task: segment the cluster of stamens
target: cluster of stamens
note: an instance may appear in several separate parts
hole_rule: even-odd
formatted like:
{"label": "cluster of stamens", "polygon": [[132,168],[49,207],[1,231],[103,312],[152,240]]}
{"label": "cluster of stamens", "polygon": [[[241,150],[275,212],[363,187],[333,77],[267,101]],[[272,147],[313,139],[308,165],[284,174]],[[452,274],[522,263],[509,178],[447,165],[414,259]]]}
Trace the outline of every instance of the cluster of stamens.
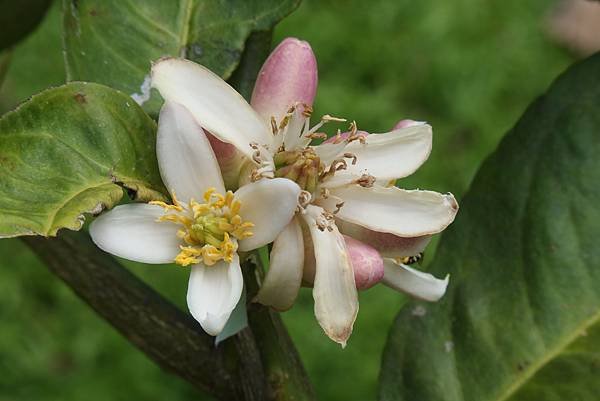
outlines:
{"label": "cluster of stamens", "polygon": [[281,151],[274,156],[275,169],[275,176],[287,178],[297,183],[302,189],[311,193],[316,190],[320,176],[324,170],[324,166],[320,159],[312,148],[308,147],[303,149],[291,151]]}
{"label": "cluster of stamens", "polygon": [[215,188],[209,188],[203,195],[204,204],[191,199],[188,205],[183,205],[173,195],[173,206],[157,200],[149,203],[160,206],[168,213],[159,218],[158,222],[169,222],[181,225],[181,229],[177,231],[177,236],[187,244],[180,246],[181,251],[175,258],[175,263],[184,266],[200,263],[210,266],[221,260],[231,262],[237,250],[237,240],[248,238],[253,235],[251,229],[255,225],[250,222],[244,222],[239,214],[241,204],[239,200],[235,199],[233,192],[229,191],[224,195],[217,193]]}
{"label": "cluster of stamens", "polygon": [[[275,117],[271,117],[270,122],[272,134],[280,138],[281,144],[275,152],[272,163],[263,161],[261,157],[261,149],[256,143],[249,144],[254,151],[253,158],[254,163],[258,165],[252,172],[250,177],[253,182],[263,178],[281,177],[289,179],[297,183],[303,191],[298,205],[299,211],[303,212],[315,194],[323,199],[335,198],[335,210],[326,211],[316,222],[320,230],[330,230],[334,220],[334,215],[338,213],[344,204],[343,200],[330,194],[327,188],[323,188],[319,185],[334,177],[336,173],[348,169],[349,164],[356,165],[358,160],[355,154],[348,152],[344,153],[327,165],[322,162],[314,148],[309,145],[311,141],[317,139],[326,140],[328,135],[318,130],[325,124],[331,122],[346,122],[346,119],[324,115],[316,125],[311,128],[309,119],[313,111],[311,107],[305,104],[299,103],[290,107],[279,123]],[[335,145],[342,144],[348,144],[354,141],[358,141],[362,144],[366,143],[365,134],[359,131],[356,122],[351,121],[347,134],[342,134],[339,129],[336,136],[327,142]],[[292,125],[294,130],[299,128],[298,124],[293,124],[292,120],[299,117],[297,113],[300,109],[304,120],[299,131],[293,133],[304,140],[299,147],[286,149],[285,137]],[[363,174],[352,182],[363,187],[372,187],[376,178],[368,174]]]}

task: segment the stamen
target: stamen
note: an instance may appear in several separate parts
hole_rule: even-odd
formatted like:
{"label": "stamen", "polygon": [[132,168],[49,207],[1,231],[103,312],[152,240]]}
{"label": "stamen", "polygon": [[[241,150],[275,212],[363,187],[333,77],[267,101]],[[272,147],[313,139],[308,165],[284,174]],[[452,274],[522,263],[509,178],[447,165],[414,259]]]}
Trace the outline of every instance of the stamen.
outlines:
{"label": "stamen", "polygon": [[368,174],[363,174],[361,177],[353,182],[365,188],[371,188],[377,179],[373,176]]}
{"label": "stamen", "polygon": [[325,123],[334,121],[335,122],[343,122],[347,121],[346,119],[335,117],[329,115],[325,115],[321,117],[321,121],[314,126],[314,127],[310,129],[307,135],[315,132],[325,124]]}
{"label": "stamen", "polygon": [[[261,164],[262,160],[261,159],[261,153],[259,147],[259,145],[255,142],[253,142],[248,145],[254,150],[254,151],[252,155],[252,158],[255,163],[260,164]],[[272,121],[274,120],[273,118]]]}
{"label": "stamen", "polygon": [[303,108],[302,115],[307,118],[310,118],[313,112],[313,108],[309,105],[305,103],[302,103]]}
{"label": "stamen", "polygon": [[347,120],[343,118],[335,117],[327,114],[322,117],[322,121],[327,122],[333,121],[338,122],[346,122]]}
{"label": "stamen", "polygon": [[237,240],[246,239],[253,235],[251,230],[254,226],[252,222],[243,221],[239,213],[241,206],[241,202],[235,198],[233,192],[229,191],[224,194],[217,193],[215,188],[208,188],[203,195],[204,203],[199,203],[192,199],[189,203],[191,214],[183,213],[184,209],[174,197],[174,205],[168,205],[157,202],[153,203],[162,207],[167,211],[175,211],[175,213],[165,214],[158,219],[159,222],[169,222],[181,225],[176,235],[185,242],[186,246],[180,246],[181,251],[176,257],[174,262],[182,266],[188,266],[192,264],[203,263],[209,267],[222,260],[229,263],[233,260],[234,255],[237,250]]}
{"label": "stamen", "polygon": [[307,191],[303,190],[299,193],[298,200],[298,208],[300,213],[305,213],[305,210],[307,206],[311,203],[312,197],[311,193]]}
{"label": "stamen", "polygon": [[357,156],[355,154],[351,153],[345,153],[343,154],[344,158],[348,158],[352,159],[352,165],[356,165],[357,161]]}
{"label": "stamen", "polygon": [[341,130],[339,129],[338,128],[336,135],[333,140],[334,145],[335,144],[338,144],[342,142],[344,140],[341,134]]}
{"label": "stamen", "polygon": [[174,190],[171,190],[173,205],[170,205],[162,201],[150,201],[149,204],[152,205],[156,205],[161,207],[167,211],[173,210],[178,212],[182,212],[184,209],[182,205],[179,202],[177,198]]}
{"label": "stamen", "polygon": [[317,226],[320,231],[325,231],[326,229],[330,232],[334,231],[333,230],[333,225],[335,220],[334,215],[325,211],[315,219]]}
{"label": "stamen", "polygon": [[327,134],[325,133],[321,133],[313,132],[306,135],[304,136],[307,138],[312,139],[310,140],[317,139],[327,140]]}

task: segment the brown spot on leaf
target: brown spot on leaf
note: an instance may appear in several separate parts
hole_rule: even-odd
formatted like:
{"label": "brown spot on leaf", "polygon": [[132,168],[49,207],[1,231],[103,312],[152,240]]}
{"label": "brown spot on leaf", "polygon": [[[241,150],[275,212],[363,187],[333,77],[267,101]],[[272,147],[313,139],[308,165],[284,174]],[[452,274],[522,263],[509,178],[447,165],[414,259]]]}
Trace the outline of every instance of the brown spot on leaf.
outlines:
{"label": "brown spot on leaf", "polygon": [[518,371],[521,372],[523,371],[528,367],[529,363],[528,361],[525,361],[517,363],[517,367],[516,365]]}
{"label": "brown spot on leaf", "polygon": [[80,92],[74,95],[74,99],[80,104],[84,104],[87,103],[86,95]]}
{"label": "brown spot on leaf", "polygon": [[2,155],[0,155],[0,168],[4,168],[8,170],[14,170],[16,166],[15,165],[14,161],[13,161],[7,157]]}

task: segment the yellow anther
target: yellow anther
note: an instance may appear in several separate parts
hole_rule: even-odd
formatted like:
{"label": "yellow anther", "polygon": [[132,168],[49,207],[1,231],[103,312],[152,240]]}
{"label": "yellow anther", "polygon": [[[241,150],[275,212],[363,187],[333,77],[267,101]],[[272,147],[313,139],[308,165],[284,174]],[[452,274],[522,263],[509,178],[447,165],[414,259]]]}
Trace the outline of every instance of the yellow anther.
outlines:
{"label": "yellow anther", "polygon": [[187,227],[191,225],[192,221],[191,219],[183,215],[179,214],[166,214],[166,215],[159,217],[157,221],[162,222],[170,222],[183,225]]}
{"label": "yellow anther", "polygon": [[183,212],[183,207],[179,202],[174,191],[172,191],[172,195],[173,205],[170,205],[162,201],[152,201],[148,204],[160,206],[161,207],[167,211],[171,211],[171,210],[179,212]]}
{"label": "yellow anther", "polygon": [[206,203],[210,203],[210,199],[211,199],[213,193],[216,192],[216,188],[212,187],[211,187],[207,189],[204,194],[203,197]]}

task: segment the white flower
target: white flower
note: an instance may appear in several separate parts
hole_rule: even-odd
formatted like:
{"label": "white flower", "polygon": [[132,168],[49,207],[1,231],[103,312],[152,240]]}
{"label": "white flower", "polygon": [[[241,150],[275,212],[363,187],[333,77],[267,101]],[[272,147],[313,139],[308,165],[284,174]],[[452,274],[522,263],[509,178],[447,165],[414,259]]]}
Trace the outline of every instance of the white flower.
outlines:
{"label": "white flower", "polygon": [[173,199],[172,206],[161,202],[121,205],[97,218],[90,227],[91,238],[101,249],[123,258],[146,263],[174,263],[191,267],[187,298],[189,310],[207,333],[215,335],[220,333],[241,296],[244,283],[237,251],[249,251],[270,243],[293,218],[301,189],[293,182],[283,179],[264,180],[245,186],[234,193],[226,192],[215,156],[202,129],[185,108],[167,100],[160,113],[157,140],[157,157],[162,178]]}
{"label": "white flower", "polygon": [[[348,243],[343,234],[360,237],[385,237],[386,250],[379,250],[377,241],[366,245],[373,247],[379,258],[387,256],[385,275],[382,260],[381,267],[384,282],[392,287],[432,301],[445,292],[447,280],[439,280],[399,263],[423,250],[431,235],[441,231],[452,222],[459,207],[452,195],[420,190],[403,190],[390,185],[394,180],[410,175],[426,160],[431,150],[432,136],[431,127],[423,123],[412,123],[383,134],[368,134],[358,131],[354,122],[347,133],[338,135],[326,143],[311,147],[313,139],[325,137],[319,130],[324,123],[346,121],[326,115],[310,129],[311,106],[289,99],[312,99],[316,86],[316,62],[297,62],[292,69],[291,79],[301,79],[305,68],[314,68],[315,72],[308,71],[307,85],[288,85],[288,74],[281,72],[292,42],[288,42],[285,49],[280,46],[267,61],[260,74],[251,107],[233,88],[207,69],[190,61],[178,59],[163,59],[154,64],[152,70],[152,84],[166,100],[180,103],[188,109],[198,123],[222,141],[234,145],[248,160],[240,172],[240,185],[259,181],[264,178],[279,177],[295,182],[302,188],[301,200],[302,212],[294,218],[275,240],[271,254],[269,271],[255,300],[279,310],[286,310],[292,306],[303,280],[314,284],[315,315],[328,336],[344,346],[350,334],[358,311],[358,300],[355,277],[358,266],[353,264]],[[413,275],[411,286],[398,283]],[[268,79],[271,71],[277,71],[275,79]]]}

